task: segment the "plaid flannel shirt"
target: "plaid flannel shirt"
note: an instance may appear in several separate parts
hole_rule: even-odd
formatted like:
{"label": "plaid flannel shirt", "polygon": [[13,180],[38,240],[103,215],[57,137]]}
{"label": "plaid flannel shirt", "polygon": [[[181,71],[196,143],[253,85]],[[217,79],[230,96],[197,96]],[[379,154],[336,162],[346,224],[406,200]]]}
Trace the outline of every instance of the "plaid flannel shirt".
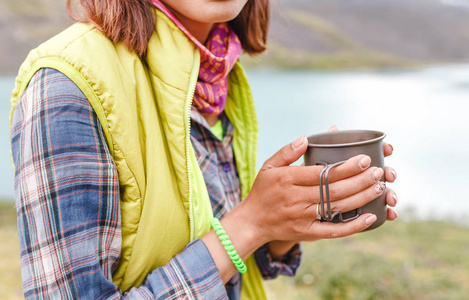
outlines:
{"label": "plaid flannel shirt", "polygon": [[[143,284],[124,294],[112,283],[112,273],[117,266],[121,249],[119,190],[117,169],[109,152],[104,134],[98,119],[85,96],[71,80],[61,73],[52,69],[41,69],[34,76],[18,102],[14,112],[11,132],[12,154],[15,165],[15,194],[20,242],[23,286],[25,299],[181,299],[239,299],[242,276],[238,273],[224,286],[217,269],[204,243],[199,239],[192,242],[164,266],[158,268],[148,275]],[[213,136],[204,118],[194,108],[191,113],[192,119],[191,139],[206,182],[215,217],[223,218],[240,200],[240,188],[231,143],[233,128],[227,117],[222,115],[225,138],[221,142]],[[299,246],[294,247],[281,261],[273,261],[263,245],[254,255],[264,278],[273,278],[281,274],[293,276],[299,264],[301,253]]]}

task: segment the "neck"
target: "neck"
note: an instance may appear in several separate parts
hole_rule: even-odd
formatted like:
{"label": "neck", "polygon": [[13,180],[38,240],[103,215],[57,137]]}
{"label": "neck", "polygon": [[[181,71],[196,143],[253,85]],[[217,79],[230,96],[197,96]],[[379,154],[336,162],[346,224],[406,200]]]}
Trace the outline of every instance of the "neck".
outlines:
{"label": "neck", "polygon": [[202,115],[206,120],[210,127],[212,127],[218,122],[219,116],[217,115],[203,114],[202,112]]}
{"label": "neck", "polygon": [[187,18],[178,12],[171,8],[172,7],[167,6],[168,8],[171,12],[181,23],[199,42],[205,45],[206,42],[208,38],[214,24],[212,23],[204,23],[191,20]]}

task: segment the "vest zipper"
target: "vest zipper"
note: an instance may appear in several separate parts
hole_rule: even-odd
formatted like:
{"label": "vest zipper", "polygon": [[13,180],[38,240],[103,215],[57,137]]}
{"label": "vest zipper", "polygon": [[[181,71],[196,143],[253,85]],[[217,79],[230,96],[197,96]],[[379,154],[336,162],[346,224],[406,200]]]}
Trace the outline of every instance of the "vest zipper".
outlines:
{"label": "vest zipper", "polygon": [[185,113],[186,145],[186,166],[188,174],[189,196],[189,209],[190,231],[190,241],[193,241],[195,238],[195,219],[193,205],[193,193],[192,195],[193,187],[192,176],[193,172],[192,167],[190,153],[191,142],[190,138],[191,124],[191,118],[190,116],[192,103],[195,92],[199,69],[200,67],[200,52],[196,49],[193,68],[192,69],[189,84],[189,88],[188,93],[186,97],[185,108]]}

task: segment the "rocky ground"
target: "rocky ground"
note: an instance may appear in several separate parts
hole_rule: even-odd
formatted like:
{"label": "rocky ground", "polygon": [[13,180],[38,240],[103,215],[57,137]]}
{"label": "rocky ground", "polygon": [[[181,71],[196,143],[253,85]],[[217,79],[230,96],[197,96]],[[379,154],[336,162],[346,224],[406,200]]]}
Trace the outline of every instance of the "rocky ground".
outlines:
{"label": "rocky ground", "polygon": [[[469,0],[281,0],[272,0],[272,17],[269,41],[269,49],[265,55],[254,59],[244,59],[248,65],[253,66],[261,64],[265,66],[282,67],[318,68],[322,69],[394,67],[435,63],[456,63],[469,61]],[[20,63],[31,49],[72,23],[65,11],[65,0],[1,0],[0,8],[0,75],[14,75]]]}

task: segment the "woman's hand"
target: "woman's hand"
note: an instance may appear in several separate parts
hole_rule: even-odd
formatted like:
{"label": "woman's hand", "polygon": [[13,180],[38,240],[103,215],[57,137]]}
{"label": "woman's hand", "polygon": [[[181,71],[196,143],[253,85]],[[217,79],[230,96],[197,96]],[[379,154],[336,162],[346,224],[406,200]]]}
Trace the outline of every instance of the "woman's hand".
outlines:
{"label": "woman's hand", "polygon": [[[245,211],[247,221],[253,225],[253,231],[257,232],[258,240],[261,244],[275,240],[313,240],[346,236],[362,231],[376,221],[376,216],[369,214],[364,214],[355,220],[345,223],[336,223],[320,222],[317,218],[317,205],[320,201],[319,192],[319,174],[323,166],[289,166],[304,154],[307,148],[307,139],[303,136],[292,144],[284,147],[267,161],[261,169],[248,196],[236,209]],[[331,170],[329,177],[331,201],[331,207],[333,211],[349,211],[363,206],[381,194],[383,189],[382,184],[379,180],[384,172],[381,168],[369,167],[371,162],[369,156],[359,155],[348,160],[343,164]]]}
{"label": "woman's hand", "polygon": [[[386,202],[388,206],[395,207],[397,203],[397,194],[391,189],[387,187],[386,196]],[[397,177],[397,173],[393,168],[385,166],[384,170],[385,178],[385,182],[394,182]],[[383,142],[383,149],[384,157],[390,156],[393,152],[393,148],[391,144]],[[387,208],[387,220],[392,221],[397,218],[397,214],[392,208]],[[333,124],[328,131],[338,131],[338,128]]]}
{"label": "woman's hand", "polygon": [[[221,223],[240,257],[244,260],[262,245],[274,241],[269,246],[271,253],[274,257],[279,257],[286,253],[297,241],[303,240],[312,241],[325,238],[334,238],[347,236],[364,230],[376,221],[376,216],[372,214],[363,214],[356,219],[345,223],[320,222],[317,218],[317,206],[320,201],[319,188],[319,174],[324,166],[289,166],[296,161],[307,151],[307,139],[303,136],[293,143],[284,147],[265,162],[258,175],[248,196],[223,219]],[[383,169],[375,167],[370,167],[371,159],[365,155],[359,155],[349,159],[344,163],[332,169],[329,174],[331,205],[333,211],[349,211],[363,206],[382,194],[384,183],[378,180],[385,174]],[[224,282],[228,281],[233,275],[236,270],[218,239],[215,233],[213,229],[202,238],[208,248]]]}
{"label": "woman's hand", "polygon": [[[391,189],[387,188],[386,198],[386,202],[388,206],[395,207],[397,203],[397,196],[395,192]],[[393,183],[397,177],[397,173],[396,172],[393,168],[385,166],[384,171],[385,177],[385,181]],[[393,146],[385,142],[383,144],[383,148],[384,156],[386,157],[391,155],[393,151]],[[393,209],[389,208],[387,210],[387,220],[391,221],[396,219],[397,218],[397,214]]]}

